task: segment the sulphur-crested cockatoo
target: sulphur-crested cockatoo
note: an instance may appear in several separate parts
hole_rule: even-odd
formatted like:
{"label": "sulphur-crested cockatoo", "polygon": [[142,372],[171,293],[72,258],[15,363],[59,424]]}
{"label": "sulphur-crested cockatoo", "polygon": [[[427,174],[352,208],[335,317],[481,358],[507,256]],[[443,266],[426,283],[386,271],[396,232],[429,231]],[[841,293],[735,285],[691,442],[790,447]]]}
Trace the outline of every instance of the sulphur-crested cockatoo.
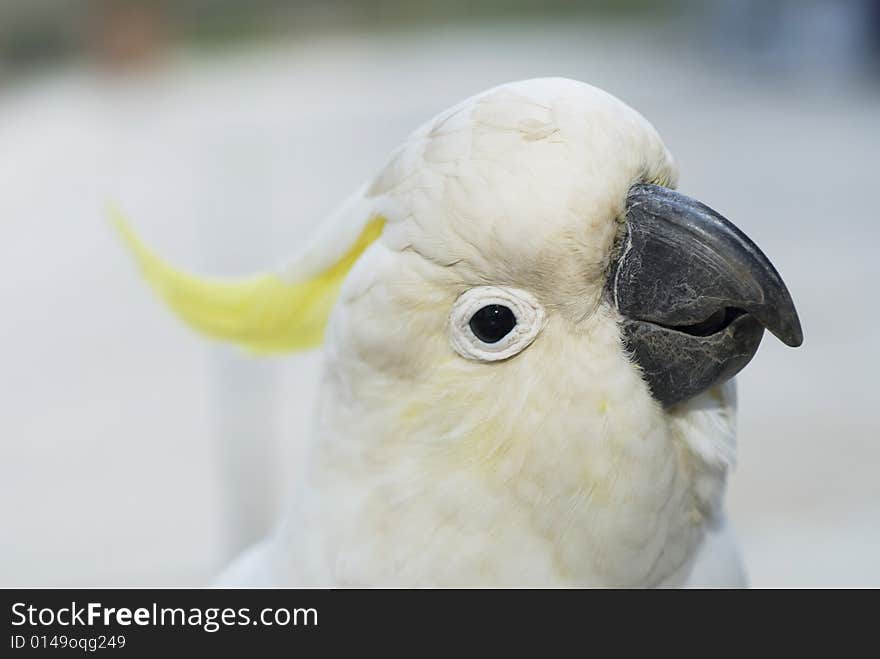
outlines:
{"label": "sulphur-crested cockatoo", "polygon": [[238,281],[199,278],[173,269],[143,246],[121,221],[120,226],[146,277],[178,315],[198,330],[262,353],[310,348],[323,342],[324,360],[307,461],[296,483],[294,499],[274,533],[228,568],[223,583],[262,585],[415,585],[608,586],[743,585],[745,574],[722,506],[726,477],[735,457],[735,374],[754,356],[765,328],[791,347],[802,343],[799,321],[789,293],[771,263],[743,233],[713,210],[675,191],[676,173],[672,158],[652,126],[631,108],[605,92],[580,82],[550,77],[505,84],[463,101],[417,129],[374,177],[348,200],[297,258],[274,272]]}

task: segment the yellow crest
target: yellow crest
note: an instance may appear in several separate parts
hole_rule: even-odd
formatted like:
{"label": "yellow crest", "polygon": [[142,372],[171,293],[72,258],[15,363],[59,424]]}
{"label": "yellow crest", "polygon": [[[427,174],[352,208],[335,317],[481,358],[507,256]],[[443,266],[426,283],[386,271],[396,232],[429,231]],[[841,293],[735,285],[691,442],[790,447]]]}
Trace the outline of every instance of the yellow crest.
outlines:
{"label": "yellow crest", "polygon": [[343,256],[325,268],[300,281],[288,282],[276,274],[265,274],[238,280],[200,277],[174,268],[145,246],[118,212],[112,211],[112,219],[126,244],[135,257],[144,276],[163,300],[189,325],[205,335],[238,343],[257,353],[272,353],[308,349],[321,344],[329,315],[346,275],[365,249],[380,236],[385,223],[384,217],[376,217],[367,222],[360,234]]}

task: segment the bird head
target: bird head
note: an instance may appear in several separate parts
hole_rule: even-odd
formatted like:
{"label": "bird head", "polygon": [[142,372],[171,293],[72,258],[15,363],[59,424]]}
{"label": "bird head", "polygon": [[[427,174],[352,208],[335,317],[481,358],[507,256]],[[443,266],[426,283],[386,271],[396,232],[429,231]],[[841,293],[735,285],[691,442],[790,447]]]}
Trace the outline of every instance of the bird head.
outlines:
{"label": "bird head", "polygon": [[677,176],[673,160],[654,128],[635,111],[609,94],[581,82],[554,78],[508,83],[466,100],[420,127],[395,151],[387,165],[323,226],[317,238],[287,265],[270,273],[238,281],[199,278],[177,270],[150,252],[121,221],[119,225],[149,281],[182,318],[202,332],[263,352],[304,349],[325,341],[327,378],[337,397],[364,414],[392,410],[399,435],[429,429],[435,438],[452,437],[466,424],[471,435],[502,426],[510,432],[541,432],[550,417],[573,419],[560,433],[597,431],[616,410],[644,409],[660,415],[732,378],[754,356],[765,328],[792,347],[803,341],[797,314],[785,285],[765,255],[729,221],[710,208],[674,190]]}

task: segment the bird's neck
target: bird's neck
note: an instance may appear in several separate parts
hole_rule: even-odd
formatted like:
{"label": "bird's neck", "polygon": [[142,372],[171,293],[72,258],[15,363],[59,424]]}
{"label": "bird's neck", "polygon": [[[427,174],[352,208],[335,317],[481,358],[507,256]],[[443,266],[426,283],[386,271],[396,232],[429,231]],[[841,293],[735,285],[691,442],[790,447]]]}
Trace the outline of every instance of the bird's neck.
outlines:
{"label": "bird's neck", "polygon": [[[318,488],[324,502],[345,502],[342,510],[328,510],[328,542],[344,553],[344,543],[360,542],[360,552],[376,551],[375,562],[367,561],[342,577],[343,581],[370,583],[395,580],[428,583],[519,583],[532,581],[518,571],[526,551],[535,584],[655,586],[685,569],[701,539],[708,512],[697,494],[696,479],[715,478],[689,447],[687,412],[673,419],[639,392],[559,392],[538,383],[531,394],[513,405],[491,406],[475,399],[451,417],[421,391],[376,407],[377,400],[360,400],[331,387],[327,388],[311,468],[311,485]],[[432,572],[431,555],[438,561],[448,561],[441,554],[455,553],[458,567],[447,575]],[[389,559],[409,567],[413,574],[382,574]],[[425,537],[444,537],[440,547],[426,547]],[[490,569],[484,564],[487,553],[497,550]]]}

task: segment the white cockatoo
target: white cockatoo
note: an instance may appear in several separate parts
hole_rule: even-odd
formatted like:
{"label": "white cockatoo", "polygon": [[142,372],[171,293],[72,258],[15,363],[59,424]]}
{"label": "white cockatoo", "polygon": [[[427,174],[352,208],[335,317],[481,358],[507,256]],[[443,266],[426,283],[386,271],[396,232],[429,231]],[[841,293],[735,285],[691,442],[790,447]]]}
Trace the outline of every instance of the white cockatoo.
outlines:
{"label": "white cockatoo", "polygon": [[469,98],[421,126],[396,150],[385,167],[347,201],[299,256],[277,271],[240,281],[199,278],[173,269],[142,245],[121,220],[118,224],[151,285],[195,329],[263,353],[310,348],[323,342],[323,368],[307,460],[296,480],[293,500],[272,535],[237,560],[220,580],[224,584],[324,586],[739,586],[746,579],[723,505],[726,477],[735,457],[735,375],[754,355],[765,328],[793,347],[803,340],[795,308],[778,274],[760,250],[732,224],[708,207],[674,191],[677,170],[654,127],[627,105],[589,84],[549,77],[505,84]]}

